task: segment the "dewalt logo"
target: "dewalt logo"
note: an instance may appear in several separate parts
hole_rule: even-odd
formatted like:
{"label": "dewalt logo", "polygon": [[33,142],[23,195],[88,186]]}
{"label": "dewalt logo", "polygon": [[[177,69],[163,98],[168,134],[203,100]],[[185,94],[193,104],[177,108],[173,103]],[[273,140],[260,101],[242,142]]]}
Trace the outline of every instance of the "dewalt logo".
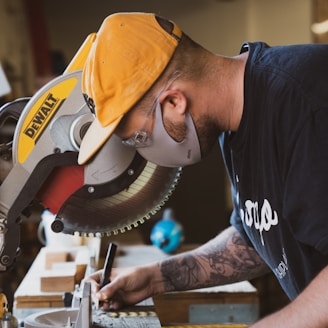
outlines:
{"label": "dewalt logo", "polygon": [[26,129],[25,129],[23,133],[27,136],[34,140],[36,140],[43,130],[43,124],[47,122],[47,118],[52,116],[58,107],[58,106],[60,99],[55,97],[54,97],[52,93],[49,93],[44,101],[41,105],[32,119],[28,124]]}
{"label": "dewalt logo", "polygon": [[35,147],[41,147],[40,151],[51,152],[51,149],[45,150],[41,141],[43,133],[46,133],[48,125],[60,112],[65,107],[65,103],[68,98],[70,98],[72,92],[77,85],[79,79],[72,77],[66,79],[63,76],[64,80],[59,83],[57,82],[52,86],[50,85],[46,92],[45,92],[39,97],[32,100],[31,106],[26,113],[24,119],[18,139],[17,144],[17,159],[19,163],[25,162]]}

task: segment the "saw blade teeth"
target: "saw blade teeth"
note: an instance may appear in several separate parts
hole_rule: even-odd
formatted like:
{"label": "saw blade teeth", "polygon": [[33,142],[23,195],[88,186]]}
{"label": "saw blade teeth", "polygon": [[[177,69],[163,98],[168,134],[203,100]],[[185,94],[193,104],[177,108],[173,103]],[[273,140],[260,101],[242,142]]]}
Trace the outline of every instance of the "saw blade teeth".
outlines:
{"label": "saw blade teeth", "polygon": [[[84,224],[79,221],[77,225],[81,228],[80,232],[80,236],[86,231],[91,231],[91,234],[96,235],[101,237],[117,235],[125,232],[137,227],[146,221],[149,220],[163,208],[173,193],[182,175],[182,168],[178,168],[174,173],[164,171],[164,174],[168,176],[169,180],[169,185],[165,185],[165,191],[161,191],[156,197],[156,201],[154,201],[151,196],[147,204],[148,197],[146,203],[147,210],[142,213],[141,214],[138,208],[139,213],[134,218],[129,214],[125,214],[125,225],[122,221],[120,224],[116,223],[112,225],[105,223],[104,222],[105,228],[98,224],[96,229],[92,229],[93,223],[86,219]],[[119,211],[121,206],[130,206],[128,202],[129,198],[135,197],[135,201],[137,201],[139,196],[142,199],[141,195],[144,196],[143,192],[146,185],[150,184],[149,181],[153,178],[155,185],[162,182],[162,173],[164,169],[148,162],[142,173],[129,187],[129,188],[109,197],[104,198],[103,203],[97,200],[95,200],[93,204],[90,200],[90,204],[97,210],[105,206],[115,211]],[[152,191],[145,190],[146,194]],[[175,177],[171,177],[173,173]]]}

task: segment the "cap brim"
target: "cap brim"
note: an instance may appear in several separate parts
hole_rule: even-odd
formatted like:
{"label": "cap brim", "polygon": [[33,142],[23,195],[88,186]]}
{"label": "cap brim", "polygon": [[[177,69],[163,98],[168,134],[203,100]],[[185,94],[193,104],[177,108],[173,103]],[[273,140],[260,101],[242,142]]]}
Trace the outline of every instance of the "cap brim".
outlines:
{"label": "cap brim", "polygon": [[114,132],[115,129],[121,120],[123,115],[117,119],[106,127],[102,126],[96,118],[89,127],[85,135],[82,140],[80,147],[78,158],[78,164],[82,165],[89,161],[99,150]]}

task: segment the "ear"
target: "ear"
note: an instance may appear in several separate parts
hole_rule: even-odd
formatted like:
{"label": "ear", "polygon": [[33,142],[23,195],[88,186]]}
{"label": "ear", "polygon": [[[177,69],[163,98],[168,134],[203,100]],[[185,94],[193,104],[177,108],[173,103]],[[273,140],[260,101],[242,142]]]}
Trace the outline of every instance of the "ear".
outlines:
{"label": "ear", "polygon": [[187,99],[183,92],[180,90],[174,90],[170,89],[163,92],[162,92],[158,99],[161,104],[162,109],[163,113],[172,114],[184,115],[186,111],[187,107]]}

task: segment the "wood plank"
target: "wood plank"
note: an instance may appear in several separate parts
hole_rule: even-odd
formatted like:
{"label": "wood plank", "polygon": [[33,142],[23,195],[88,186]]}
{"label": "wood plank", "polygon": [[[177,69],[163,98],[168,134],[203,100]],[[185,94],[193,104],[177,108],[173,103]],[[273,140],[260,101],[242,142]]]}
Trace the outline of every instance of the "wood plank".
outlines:
{"label": "wood plank", "polygon": [[37,302],[57,302],[62,300],[62,293],[41,293],[43,294],[33,295],[23,295],[15,297],[15,301],[18,303],[24,303],[24,302],[28,303]]}
{"label": "wood plank", "polygon": [[[83,269],[85,269],[89,259],[89,248],[86,246],[78,246],[73,248],[69,251],[55,251],[46,247],[42,248],[34,261],[26,275],[17,289],[14,296],[15,300],[15,307],[19,308],[21,307],[25,308],[26,304],[30,304],[31,309],[38,301],[42,306],[42,302],[48,302],[50,308],[52,303],[53,304],[64,306],[62,299],[63,291],[47,291],[41,285],[41,276],[50,275],[45,266],[51,264],[56,268],[65,267],[65,266],[72,267],[71,264],[75,267],[76,274],[74,278],[73,288],[70,283],[70,289],[74,290],[74,286],[77,281],[79,283],[83,275]],[[67,264],[58,262],[64,259],[68,260]],[[76,259],[77,262],[71,262]],[[46,260],[48,257],[48,264]]]}
{"label": "wood plank", "polygon": [[40,277],[40,288],[41,292],[70,292],[74,291],[75,284],[75,280],[76,268],[66,270],[50,270],[44,271]]}
{"label": "wood plank", "polygon": [[[52,303],[50,302],[40,301],[38,302],[30,301],[28,302],[16,302],[15,304],[15,308],[18,309],[36,308],[50,308]],[[61,306],[62,308],[62,305]]]}
{"label": "wood plank", "polygon": [[228,285],[183,292],[177,292],[167,293],[155,296],[153,298],[157,314],[162,325],[169,325],[173,323],[182,323],[184,324],[189,323],[189,310],[191,305],[206,304],[259,304],[259,299],[257,291],[248,281]]}
{"label": "wood plank", "polygon": [[48,250],[50,251],[45,252],[44,257],[45,255],[45,266],[41,269],[44,270],[44,269],[48,270],[52,269],[52,267],[55,263],[62,262],[67,262],[68,258],[68,252],[66,251],[52,251]]}
{"label": "wood plank", "polygon": [[[254,303],[258,302],[257,290],[248,282],[241,283],[180,293],[169,293],[154,297],[155,309],[153,302],[151,305],[156,311],[157,316],[150,315],[149,311],[154,311],[149,309],[142,314],[135,314],[136,310],[132,311],[123,311],[117,313],[101,314],[99,319],[102,323],[96,327],[112,327],[160,327],[159,321],[162,325],[174,322],[179,323],[188,324],[188,319],[186,315],[189,304],[204,304],[211,303],[215,304],[220,303],[224,304],[237,303]],[[62,293],[51,293],[41,292],[40,287],[40,279],[35,279],[40,276],[40,268],[42,265],[42,254],[39,254],[23,281],[15,293],[16,308],[24,308],[28,303],[30,308],[41,308],[43,303],[47,307],[62,307]],[[119,267],[124,267],[144,264],[160,260],[168,256],[157,248],[153,246],[139,245],[133,246],[120,246],[118,255],[115,259],[114,266]],[[176,313],[178,317],[171,319],[170,315]],[[76,259],[76,254],[72,256]]]}

